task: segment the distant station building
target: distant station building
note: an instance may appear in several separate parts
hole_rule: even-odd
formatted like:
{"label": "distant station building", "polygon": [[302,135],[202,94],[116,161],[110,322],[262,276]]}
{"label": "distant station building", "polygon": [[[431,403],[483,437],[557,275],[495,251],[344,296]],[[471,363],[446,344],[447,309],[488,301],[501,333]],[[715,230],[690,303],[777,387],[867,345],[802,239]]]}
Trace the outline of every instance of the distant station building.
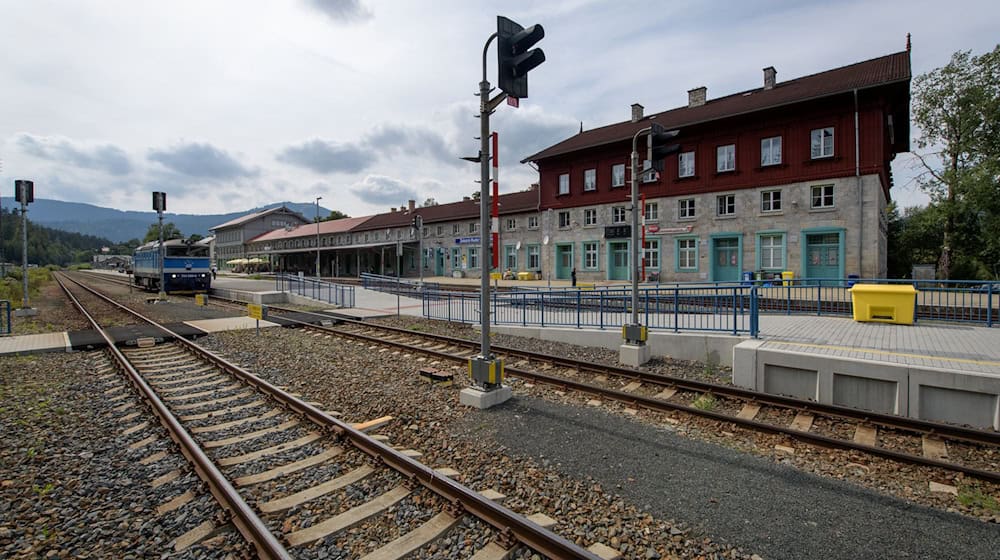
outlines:
{"label": "distant station building", "polygon": [[[580,281],[630,281],[632,272],[629,162],[633,135],[654,123],[679,131],[680,151],[666,159],[664,172],[641,181],[643,281],[737,281],[755,275],[765,279],[791,273],[797,278],[885,277],[887,268],[887,210],[892,185],[891,160],[909,148],[910,49],[901,52],[782,82],[773,67],[764,68],[761,87],[713,99],[703,87],[689,90],[688,105],[647,116],[641,104],[632,105],[630,119],[577,134],[524,159],[539,166],[539,186],[500,196],[499,266],[496,271],[531,278],[569,280],[575,270]],[[453,203],[415,208],[414,201],[381,214],[314,224],[283,208],[247,216],[216,227],[217,262],[254,258],[274,269],[314,274],[317,251],[323,276],[356,276],[363,272],[409,277],[423,275],[479,277],[492,256],[481,254],[480,211],[479,200],[467,199]],[[413,229],[415,215],[423,218],[423,231]],[[639,152],[645,154],[645,139],[639,139]]]}
{"label": "distant station building", "polygon": [[124,269],[130,269],[132,265],[132,255],[118,255],[103,253],[101,254],[93,255],[92,262],[92,267],[96,269],[113,270]]}
{"label": "distant station building", "polygon": [[219,270],[231,270],[240,259],[248,260],[246,241],[277,228],[294,227],[311,222],[308,219],[284,206],[280,206],[240,217],[210,228],[214,238],[213,245],[214,258],[213,262]]}

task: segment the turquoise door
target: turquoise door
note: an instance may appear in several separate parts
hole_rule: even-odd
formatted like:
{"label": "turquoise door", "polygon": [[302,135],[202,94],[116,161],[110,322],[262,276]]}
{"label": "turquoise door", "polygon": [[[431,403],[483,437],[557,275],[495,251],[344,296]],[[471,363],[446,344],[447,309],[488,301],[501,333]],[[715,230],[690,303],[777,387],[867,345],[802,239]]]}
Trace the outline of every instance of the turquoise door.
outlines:
{"label": "turquoise door", "polygon": [[445,253],[443,248],[437,248],[435,252],[435,276],[443,276],[444,272],[445,262],[444,264],[445,257]]}
{"label": "turquoise door", "polygon": [[573,251],[573,246],[569,244],[565,245],[561,244],[555,246],[556,254],[556,278],[566,280],[570,279],[572,270],[574,266]]}
{"label": "turquoise door", "polygon": [[609,258],[608,277],[609,280],[629,280],[629,251],[627,242],[608,242],[608,260]]}
{"label": "turquoise door", "polygon": [[840,257],[841,251],[839,233],[823,233],[821,234],[806,234],[806,278],[833,279],[842,278]]}
{"label": "turquoise door", "polygon": [[712,239],[712,280],[720,282],[736,281],[740,280],[741,266],[740,244],[738,237],[721,237]]}

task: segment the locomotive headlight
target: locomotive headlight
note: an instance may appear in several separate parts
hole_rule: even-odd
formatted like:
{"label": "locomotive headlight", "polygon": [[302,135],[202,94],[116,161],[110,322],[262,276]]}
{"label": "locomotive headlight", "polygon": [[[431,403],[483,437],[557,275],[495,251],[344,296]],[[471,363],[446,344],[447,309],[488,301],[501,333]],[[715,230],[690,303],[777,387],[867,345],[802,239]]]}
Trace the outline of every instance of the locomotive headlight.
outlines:
{"label": "locomotive headlight", "polygon": [[172,274],[171,277],[172,278],[177,278],[177,275],[176,274]]}

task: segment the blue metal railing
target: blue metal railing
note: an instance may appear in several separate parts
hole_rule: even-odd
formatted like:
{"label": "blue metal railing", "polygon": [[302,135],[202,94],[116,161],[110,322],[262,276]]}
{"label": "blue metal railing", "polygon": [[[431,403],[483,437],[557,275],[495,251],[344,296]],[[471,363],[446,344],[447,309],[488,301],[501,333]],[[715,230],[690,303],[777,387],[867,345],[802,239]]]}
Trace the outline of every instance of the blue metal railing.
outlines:
{"label": "blue metal railing", "polygon": [[306,277],[302,277],[285,274],[279,274],[275,276],[276,290],[285,291],[305,297],[337,305],[341,307],[350,308],[355,306],[355,290],[354,286],[333,283]]}
{"label": "blue metal railing", "polygon": [[5,300],[0,300],[0,335],[7,334],[11,334],[12,330],[11,317],[11,305],[9,301]]}
{"label": "blue metal railing", "polygon": [[[702,331],[757,335],[756,288],[750,285],[711,285],[660,287],[645,287],[640,290],[639,313],[642,323],[650,328],[685,332]],[[492,322],[499,325],[506,324],[526,326],[569,326],[577,328],[619,328],[631,320],[631,290],[615,287],[595,290],[555,289],[548,291],[520,291],[491,293]],[[475,323],[480,321],[480,299],[477,293],[427,290],[423,293],[423,313],[425,317],[450,321]]]}

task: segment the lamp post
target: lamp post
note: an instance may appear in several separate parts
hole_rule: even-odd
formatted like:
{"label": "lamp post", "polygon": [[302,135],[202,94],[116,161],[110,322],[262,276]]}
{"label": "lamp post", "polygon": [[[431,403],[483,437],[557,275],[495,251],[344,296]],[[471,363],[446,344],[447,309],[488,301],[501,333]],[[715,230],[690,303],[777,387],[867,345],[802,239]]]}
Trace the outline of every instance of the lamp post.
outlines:
{"label": "lamp post", "polygon": [[320,278],[320,249],[319,206],[319,202],[323,197],[316,197],[316,246],[317,250],[316,259],[316,276],[318,281]]}

